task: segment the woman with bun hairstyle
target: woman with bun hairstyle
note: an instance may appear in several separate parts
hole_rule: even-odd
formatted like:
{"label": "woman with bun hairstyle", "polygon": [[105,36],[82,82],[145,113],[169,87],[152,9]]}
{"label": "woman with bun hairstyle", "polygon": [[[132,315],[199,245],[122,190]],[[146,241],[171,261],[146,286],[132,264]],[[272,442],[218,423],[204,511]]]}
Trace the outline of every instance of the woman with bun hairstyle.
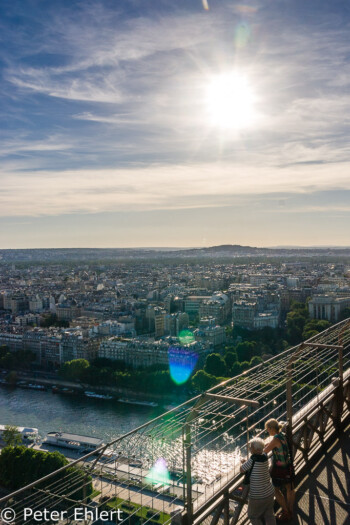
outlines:
{"label": "woman with bun hairstyle", "polygon": [[[277,521],[288,521],[292,519],[293,515],[293,510],[295,498],[295,493],[293,484],[294,478],[293,466],[287,441],[285,434],[281,431],[283,426],[275,419],[269,419],[265,424],[265,428],[271,438],[270,442],[265,446],[264,451],[266,453],[272,452],[272,467],[270,472],[273,484],[275,488],[275,497],[282,510],[277,516]],[[286,490],[286,498],[281,492],[283,486]]]}

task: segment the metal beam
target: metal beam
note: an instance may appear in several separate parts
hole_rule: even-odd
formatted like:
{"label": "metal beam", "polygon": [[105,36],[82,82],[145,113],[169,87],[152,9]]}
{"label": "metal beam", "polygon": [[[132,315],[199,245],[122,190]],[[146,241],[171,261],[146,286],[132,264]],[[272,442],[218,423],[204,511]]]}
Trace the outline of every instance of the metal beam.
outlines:
{"label": "metal beam", "polygon": [[314,347],[312,348],[328,349],[326,348],[338,350],[343,350],[343,346],[339,345],[326,344],[316,343],[311,343],[305,342],[305,346]]}
{"label": "metal beam", "polygon": [[206,393],[205,396],[207,398],[223,402],[230,404],[237,404],[242,406],[246,406],[259,407],[260,403],[257,401],[252,400],[227,396],[218,395],[216,394]]}

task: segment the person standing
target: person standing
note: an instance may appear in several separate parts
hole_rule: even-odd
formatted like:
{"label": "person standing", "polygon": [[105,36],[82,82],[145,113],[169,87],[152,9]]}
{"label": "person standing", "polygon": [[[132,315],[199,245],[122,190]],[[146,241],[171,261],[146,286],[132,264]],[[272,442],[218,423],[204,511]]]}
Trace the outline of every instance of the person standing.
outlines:
{"label": "person standing", "polygon": [[[264,453],[272,452],[272,467],[270,472],[273,484],[275,488],[275,493],[276,499],[282,510],[277,516],[277,521],[287,521],[292,520],[295,497],[294,484],[293,486],[294,478],[293,468],[287,441],[285,434],[281,432],[282,426],[276,419],[269,419],[265,424],[265,429],[272,438],[270,442],[264,447]],[[282,492],[282,488],[286,489],[286,498]]]}
{"label": "person standing", "polygon": [[263,525],[263,520],[266,525],[276,525],[276,520],[274,514],[274,489],[270,477],[268,460],[267,455],[263,453],[264,445],[264,441],[260,438],[254,438],[249,442],[251,457],[241,465],[241,473],[250,473],[250,481],[248,507],[248,517],[252,525]]}

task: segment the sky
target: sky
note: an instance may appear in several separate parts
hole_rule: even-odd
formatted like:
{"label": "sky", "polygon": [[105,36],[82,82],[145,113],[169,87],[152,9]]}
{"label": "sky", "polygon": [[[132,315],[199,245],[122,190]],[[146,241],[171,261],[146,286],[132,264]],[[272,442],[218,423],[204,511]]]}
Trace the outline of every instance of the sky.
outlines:
{"label": "sky", "polygon": [[348,0],[255,0],[249,1],[211,0],[1,0],[0,11],[0,248],[207,246],[232,243],[252,246],[315,245],[349,246],[350,190],[350,5]]}

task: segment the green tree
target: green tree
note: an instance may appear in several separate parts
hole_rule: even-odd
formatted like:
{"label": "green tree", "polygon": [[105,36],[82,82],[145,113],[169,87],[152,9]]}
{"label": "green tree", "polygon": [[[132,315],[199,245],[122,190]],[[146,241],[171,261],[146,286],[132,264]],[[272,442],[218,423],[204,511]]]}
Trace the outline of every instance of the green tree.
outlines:
{"label": "green tree", "polygon": [[307,306],[305,303],[294,301],[291,305],[291,311],[294,312],[298,312],[298,313],[306,318],[310,317],[309,316],[309,314]]}
{"label": "green tree", "polygon": [[350,308],[348,307],[345,308],[345,309],[340,312],[339,321],[341,321],[350,318]]}
{"label": "green tree", "polygon": [[296,311],[287,313],[287,338],[291,344],[296,344],[302,341],[302,336],[306,320],[306,318],[302,315]]}
{"label": "green tree", "polygon": [[2,346],[0,349],[0,367],[6,369],[28,369],[33,361],[35,361],[36,356],[32,351],[28,350],[24,350],[14,351],[10,352],[6,346]]}
{"label": "green tree", "polygon": [[287,315],[287,337],[288,341],[292,344],[297,344],[303,340],[303,333],[305,325],[309,318],[309,313],[307,308],[304,303],[294,302],[291,307],[291,311]]}
{"label": "green tree", "polygon": [[226,337],[228,340],[232,339],[233,333],[233,328],[230,326],[226,326],[225,329]]}
{"label": "green tree", "polygon": [[200,391],[202,392],[207,390],[216,384],[217,380],[217,379],[214,375],[209,374],[203,370],[198,370],[192,379],[192,384],[195,389]]}
{"label": "green tree", "polygon": [[90,365],[86,359],[76,359],[71,361],[66,362],[61,368],[60,372],[63,377],[67,379],[73,380],[77,380],[79,381],[83,379],[86,372]]}
{"label": "green tree", "polygon": [[325,330],[331,326],[331,324],[329,321],[325,320],[311,319],[306,322],[304,328],[302,335],[303,340],[305,340]]}
{"label": "green tree", "polygon": [[239,362],[246,361],[246,360],[250,361],[253,356],[256,355],[257,349],[257,343],[254,341],[247,341],[239,343],[236,347],[236,351],[238,359]]}
{"label": "green tree", "polygon": [[244,361],[240,363],[241,368],[241,372],[242,372],[249,369],[251,365],[250,366],[250,362],[246,361]]}
{"label": "green tree", "polygon": [[[327,320],[318,320],[315,326],[319,333],[325,330],[331,326],[331,323]],[[307,324],[308,326],[308,323]]]}
{"label": "green tree", "polygon": [[6,446],[14,446],[22,444],[22,436],[18,429],[18,427],[11,425],[5,425],[5,429],[2,434],[2,439]]}
{"label": "green tree", "polygon": [[225,354],[224,358],[226,365],[227,369],[230,370],[231,370],[233,364],[237,362],[238,361],[238,357],[236,352],[234,351],[229,351]]}
{"label": "green tree", "polygon": [[306,328],[305,327],[302,336],[302,338],[303,340],[307,340],[313,337],[319,333],[317,330],[310,329]]}
{"label": "green tree", "polygon": [[[46,452],[22,446],[13,446],[3,448],[0,457],[0,485],[10,490],[16,490],[42,478],[64,466],[68,465],[67,459],[61,454],[57,452]],[[82,470],[76,467],[69,467],[52,479],[59,487],[61,478],[70,479],[74,478],[78,480],[81,479],[81,483],[74,482],[74,486],[80,487],[69,497],[80,501],[85,495],[89,496],[92,492],[92,488],[91,477],[86,475]],[[82,487],[85,481],[86,485],[85,493]]]}
{"label": "green tree", "polygon": [[233,377],[238,375],[241,374],[242,370],[241,363],[237,362],[233,364],[231,370],[231,374]]}
{"label": "green tree", "polygon": [[250,362],[250,367],[252,367],[256,366],[261,363],[263,362],[262,358],[258,356],[253,356]]}
{"label": "green tree", "polygon": [[226,366],[225,362],[219,353],[210,353],[206,358],[204,369],[207,373],[218,377],[219,376],[224,376],[226,372]]}

